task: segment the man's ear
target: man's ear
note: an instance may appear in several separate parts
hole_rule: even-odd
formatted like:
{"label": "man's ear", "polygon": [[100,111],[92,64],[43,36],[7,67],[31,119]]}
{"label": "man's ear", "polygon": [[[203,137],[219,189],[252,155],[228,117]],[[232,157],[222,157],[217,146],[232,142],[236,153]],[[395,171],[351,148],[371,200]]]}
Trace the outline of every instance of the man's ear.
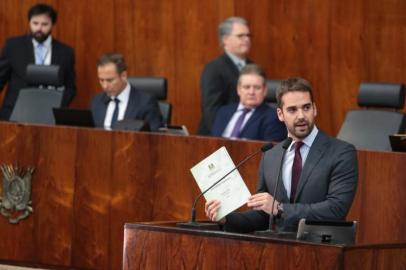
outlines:
{"label": "man's ear", "polygon": [[278,117],[281,122],[284,122],[284,118],[282,109],[278,108],[277,109],[277,113]]}

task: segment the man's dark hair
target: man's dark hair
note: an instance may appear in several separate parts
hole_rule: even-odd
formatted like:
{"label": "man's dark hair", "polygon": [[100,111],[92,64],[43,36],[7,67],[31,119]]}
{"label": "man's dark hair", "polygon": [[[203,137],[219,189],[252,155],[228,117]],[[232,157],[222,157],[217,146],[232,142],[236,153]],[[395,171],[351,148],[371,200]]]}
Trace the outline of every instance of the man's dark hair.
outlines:
{"label": "man's dark hair", "polygon": [[28,20],[32,20],[31,19],[33,16],[42,15],[46,14],[45,15],[49,16],[52,22],[52,24],[55,24],[57,20],[57,13],[55,9],[52,6],[45,4],[40,3],[42,4],[37,4],[31,7],[28,12]]}
{"label": "man's dark hair", "polygon": [[266,74],[265,72],[259,65],[255,64],[249,64],[245,66],[240,72],[238,83],[240,82],[240,77],[241,79],[242,75],[253,74],[257,75],[263,78],[263,83],[265,86],[266,82]]}
{"label": "man's dark hair", "polygon": [[302,92],[308,92],[310,95],[311,100],[313,103],[313,90],[311,84],[306,80],[302,78],[298,77],[293,77],[282,81],[279,86],[276,92],[276,96],[277,102],[278,107],[282,109],[283,103],[282,104],[282,99],[283,95],[289,92],[299,91]]}
{"label": "man's dark hair", "polygon": [[111,63],[115,64],[117,71],[118,74],[121,74],[122,72],[127,70],[127,65],[123,56],[122,54],[116,53],[112,52],[114,53],[107,53],[103,55],[98,59],[97,63],[97,67],[106,65],[107,64]]}

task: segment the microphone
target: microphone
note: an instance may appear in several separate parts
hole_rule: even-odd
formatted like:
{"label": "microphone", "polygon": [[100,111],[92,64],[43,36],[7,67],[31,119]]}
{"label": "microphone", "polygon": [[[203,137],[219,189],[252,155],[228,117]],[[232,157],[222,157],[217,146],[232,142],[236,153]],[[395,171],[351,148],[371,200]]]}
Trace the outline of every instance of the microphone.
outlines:
{"label": "microphone", "polygon": [[[292,138],[288,137],[283,143],[282,147],[283,149],[283,154],[282,154],[280,167],[278,173],[277,180],[274,188],[272,204],[271,209],[272,213],[270,216],[270,220],[269,229],[264,231],[260,231],[254,232],[257,234],[267,234],[276,232],[272,228],[275,223],[276,219],[276,217],[273,213],[274,206],[277,194],[278,187],[281,180],[281,176],[283,167],[283,162],[286,151],[289,146],[292,142]],[[271,215],[272,217],[272,224],[271,221]]]}
{"label": "microphone", "polygon": [[283,167],[283,162],[286,151],[289,146],[292,142],[292,138],[288,137],[283,144],[282,147],[284,149],[281,160],[281,164],[279,170],[276,184],[274,189],[273,196],[272,207],[271,207],[273,222],[272,220],[272,226],[271,223],[269,225],[269,230],[273,232],[273,228],[270,227],[275,225],[276,219],[276,215],[273,215],[273,211],[277,193],[278,187],[281,180],[281,176]]}
{"label": "microphone", "polygon": [[200,198],[206,193],[223,180],[229,175],[240,167],[244,164],[249,160],[261,152],[263,153],[269,150],[273,147],[273,143],[270,143],[263,145],[260,149],[248,156],[243,160],[240,162],[232,169],[228,172],[222,177],[206,189],[197,196],[192,206],[191,213],[191,218],[189,222],[185,223],[177,223],[176,225],[177,227],[188,228],[200,229],[211,230],[217,230],[220,226],[216,223],[200,223],[196,222],[196,205]]}

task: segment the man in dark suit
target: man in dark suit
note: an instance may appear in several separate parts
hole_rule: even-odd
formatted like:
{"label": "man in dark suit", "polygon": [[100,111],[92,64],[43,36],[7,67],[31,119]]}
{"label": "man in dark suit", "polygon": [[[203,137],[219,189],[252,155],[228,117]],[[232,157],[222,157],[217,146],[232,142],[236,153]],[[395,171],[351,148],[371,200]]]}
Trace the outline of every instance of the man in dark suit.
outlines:
{"label": "man in dark suit", "polygon": [[107,53],[100,57],[97,64],[97,69],[99,81],[102,88],[103,92],[97,94],[91,101],[91,109],[96,127],[102,127],[109,129],[118,121],[126,119],[142,120],[149,124],[151,131],[157,131],[161,125],[161,117],[157,101],[151,96],[143,93],[139,90],[129,84],[127,80],[126,62],[121,54],[113,53]]}
{"label": "man in dark suit", "polygon": [[[293,141],[288,147],[282,161],[284,150],[281,143],[269,151],[264,153],[261,163],[257,193],[249,198],[247,205],[251,210],[241,213],[231,213],[220,221],[228,231],[247,232],[267,229],[271,220],[269,216],[275,216],[276,228],[285,231],[297,231],[298,221],[302,218],[317,220],[344,220],[351,206],[356,191],[358,176],[357,154],[354,146],[329,136],[317,129],[314,123],[317,111],[313,98],[311,85],[305,80],[300,78],[291,78],[282,82],[277,92],[278,110],[278,117],[286,124],[289,136]],[[218,200],[207,201],[205,208],[207,216],[212,220],[216,220],[216,213],[221,206]],[[282,164],[281,182],[275,195],[273,193]]]}
{"label": "man in dark suit", "polygon": [[67,106],[76,94],[74,67],[74,53],[73,49],[55,39],[51,35],[53,26],[55,25],[57,18],[57,13],[52,7],[45,4],[38,4],[30,8],[28,14],[30,35],[18,36],[7,40],[0,56],[0,91],[8,81],[8,87],[0,113],[0,119],[8,120],[16,102],[20,89],[27,87],[26,76],[26,68],[29,64],[58,65],[62,68],[64,76],[64,87],[65,87],[62,105]]}
{"label": "man in dark suit", "polygon": [[246,64],[251,62],[247,57],[251,44],[250,37],[250,32],[246,20],[240,17],[230,17],[220,24],[218,30],[220,44],[224,50],[224,54],[210,62],[205,66],[202,74],[200,83],[201,93],[201,101],[202,117],[199,125],[198,134],[203,135],[210,135],[212,126],[217,110],[223,105],[240,101],[235,90],[236,89],[239,72]]}
{"label": "man in dark suit", "polygon": [[237,92],[240,102],[222,106],[218,111],[213,124],[212,131],[212,136],[220,136],[230,138],[234,138],[258,140],[265,140],[278,142],[285,139],[287,135],[286,127],[278,118],[276,110],[264,102],[267,92],[265,72],[257,65],[253,64],[249,64],[241,70],[237,87]]}

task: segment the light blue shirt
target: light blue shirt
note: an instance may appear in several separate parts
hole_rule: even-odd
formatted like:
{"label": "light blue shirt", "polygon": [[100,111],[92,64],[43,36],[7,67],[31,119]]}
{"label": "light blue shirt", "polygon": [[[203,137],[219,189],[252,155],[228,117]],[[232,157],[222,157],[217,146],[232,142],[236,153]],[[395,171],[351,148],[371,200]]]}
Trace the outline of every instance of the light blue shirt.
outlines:
{"label": "light blue shirt", "polygon": [[[295,153],[295,149],[294,145],[295,141],[293,141],[288,148],[284,158],[282,170],[282,178],[284,186],[287,192],[287,196],[290,200],[291,187],[292,169]],[[302,140],[304,143],[300,149],[302,160],[302,169],[304,165],[311,147],[318,133],[318,129],[315,125],[310,134],[306,138]]]}
{"label": "light blue shirt", "polygon": [[34,50],[35,63],[46,65],[50,65],[51,64],[52,46],[52,36],[50,36],[41,44],[45,47],[43,49],[44,51],[42,56],[40,56],[37,52],[39,43],[34,39],[32,39]]}

